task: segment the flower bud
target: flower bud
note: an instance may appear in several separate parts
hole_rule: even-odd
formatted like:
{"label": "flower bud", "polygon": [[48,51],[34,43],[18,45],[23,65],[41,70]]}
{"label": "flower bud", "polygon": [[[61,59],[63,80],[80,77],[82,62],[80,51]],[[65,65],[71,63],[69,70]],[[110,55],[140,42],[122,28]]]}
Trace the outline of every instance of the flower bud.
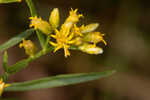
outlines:
{"label": "flower bud", "polygon": [[81,26],[80,30],[81,28],[81,33],[85,33],[94,31],[95,30],[96,30],[99,25],[98,23],[93,23],[85,26]]}
{"label": "flower bud", "polygon": [[103,53],[103,49],[95,46],[91,44],[84,44],[81,46],[79,46],[79,49],[83,52],[90,54],[102,54]]}
{"label": "flower bud", "polygon": [[58,8],[54,8],[50,15],[49,20],[49,22],[53,29],[57,28],[59,25],[59,20],[60,20],[59,16],[59,12]]}

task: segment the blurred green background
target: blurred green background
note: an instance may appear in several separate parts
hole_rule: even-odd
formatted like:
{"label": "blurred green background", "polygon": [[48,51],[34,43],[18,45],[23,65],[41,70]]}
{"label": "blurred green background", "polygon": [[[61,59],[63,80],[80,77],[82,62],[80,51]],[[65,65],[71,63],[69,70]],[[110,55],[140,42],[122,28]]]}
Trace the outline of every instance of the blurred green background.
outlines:
{"label": "blurred green background", "polygon": [[[110,77],[86,83],[56,88],[39,90],[40,91],[18,92],[13,92],[5,93],[3,97],[10,98],[19,98],[15,100],[83,100],[150,100],[150,46],[150,10],[149,1],[143,0],[57,0],[33,0],[40,16],[42,16],[43,19],[48,20],[49,15],[53,8],[59,8],[60,11],[61,21],[62,24],[68,15],[68,11],[72,8],[78,8],[80,13],[84,14],[84,19],[80,22],[87,24],[96,22],[100,23],[100,27],[96,30],[105,33],[105,37],[104,37],[108,44],[106,47],[102,44],[100,44],[104,49],[104,53],[101,55],[90,55],[77,51],[71,51],[71,56],[67,58],[64,57],[63,50],[61,50],[55,53],[51,53],[50,55],[43,56],[39,59],[31,63],[29,67],[22,71],[10,77],[10,82],[19,82],[28,80],[37,79],[43,77],[61,74],[75,73],[86,72],[103,71],[105,70],[116,69],[118,73],[116,73]],[[0,45],[12,37],[29,28],[29,21],[28,17],[30,16],[29,10],[24,1],[22,3],[2,4],[0,6]],[[28,57],[24,54],[24,50],[18,48],[20,47],[16,46],[15,47],[8,49],[9,59],[9,64],[13,64],[23,58]],[[3,71],[2,66],[2,52],[0,55],[0,64],[1,62],[0,73],[4,72]],[[34,34],[30,38],[38,45],[37,39]]]}

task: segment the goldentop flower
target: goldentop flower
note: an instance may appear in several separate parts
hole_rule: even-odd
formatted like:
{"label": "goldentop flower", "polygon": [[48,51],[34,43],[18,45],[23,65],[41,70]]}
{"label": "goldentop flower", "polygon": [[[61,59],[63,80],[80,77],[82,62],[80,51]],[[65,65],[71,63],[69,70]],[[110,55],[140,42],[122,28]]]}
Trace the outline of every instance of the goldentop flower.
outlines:
{"label": "goldentop flower", "polygon": [[[54,48],[54,52],[55,52],[62,48],[63,50],[64,48],[64,53],[65,57],[71,56],[69,50],[70,46],[75,46],[79,48],[79,50],[80,50],[89,54],[100,54],[103,52],[102,48],[96,47],[97,43],[103,42],[105,45],[107,44],[103,37],[105,35],[98,32],[93,32],[98,28],[99,24],[97,23],[93,23],[86,25],[77,26],[77,24],[79,21],[82,16],[83,18],[83,15],[77,13],[78,9],[73,10],[72,8],[70,12],[69,11],[69,15],[61,26],[60,29],[57,29],[59,25],[59,20],[60,20],[59,16],[59,12],[58,8],[54,8],[51,13],[49,18],[49,22],[42,20],[43,19],[36,17],[38,16],[32,17],[30,17],[31,21],[30,27],[33,27],[40,30],[45,34],[54,38],[54,41],[49,41],[50,44],[56,48]],[[30,56],[34,54],[35,51],[33,46],[30,47],[29,44],[31,44],[31,41],[28,40],[28,42],[24,40],[23,39],[23,43],[19,46],[25,48],[26,54],[30,55]],[[32,48],[33,50],[28,49],[28,48]],[[53,31],[53,34],[49,34],[52,33]]]}
{"label": "goldentop flower", "polygon": [[2,95],[4,88],[11,86],[9,85],[11,84],[6,84],[4,83],[2,77],[0,80],[0,97]]}
{"label": "goldentop flower", "polygon": [[75,34],[61,34],[57,29],[56,31],[56,35],[51,35],[51,37],[55,38],[57,43],[51,42],[49,43],[55,47],[54,53],[55,52],[60,49],[63,48],[64,48],[65,56],[66,57],[70,55],[70,53],[68,49],[69,49],[70,45],[74,43],[73,36]]}
{"label": "goldentop flower", "polygon": [[94,32],[92,31],[96,30],[99,25],[98,23],[94,23],[84,26],[85,25],[78,26],[76,25],[79,20],[83,15],[81,14],[77,14],[77,9],[73,10],[72,8],[69,14],[69,15],[62,26],[61,26],[60,30],[55,29],[55,34],[52,34],[51,37],[53,37],[56,41],[54,42],[50,41],[49,43],[53,46],[55,47],[54,52],[62,48],[64,49],[65,57],[69,56],[70,54],[69,49],[71,45],[76,46],[80,49],[78,50],[80,50],[89,54],[99,54],[103,53],[103,52],[102,48],[97,47],[96,44],[100,42],[103,42],[106,46],[106,42],[103,38],[104,34],[102,34],[99,32]]}
{"label": "goldentop flower", "polygon": [[30,27],[34,27],[34,29],[38,29],[44,33],[44,34],[49,35],[51,33],[52,29],[50,25],[47,21],[42,20],[42,18],[38,18],[37,16],[33,17],[28,18],[31,20]]}
{"label": "goldentop flower", "polygon": [[19,44],[20,49],[21,48],[24,47],[25,51],[26,54],[30,56],[34,56],[36,52],[37,49],[34,43],[30,40],[24,40],[23,38],[23,42]]}
{"label": "goldentop flower", "polygon": [[79,18],[83,15],[79,14],[78,16],[77,12],[77,8],[76,10],[73,11],[73,10],[70,11],[70,15],[69,16],[61,27],[60,31],[56,30],[58,29],[55,30],[56,34],[55,35],[51,35],[51,38],[52,36],[55,40],[56,38],[56,43],[52,42],[49,43],[55,47],[54,53],[55,52],[60,49],[63,48],[64,48],[65,56],[66,57],[70,55],[70,53],[68,49],[69,49],[70,45],[74,43],[75,42],[74,37],[75,36],[73,31],[72,33],[71,30],[74,24],[76,24],[79,20]]}
{"label": "goldentop flower", "polygon": [[29,17],[30,21],[31,19],[30,26],[30,27],[34,27],[34,29],[38,29],[44,33],[44,34],[48,35],[59,26],[59,12],[58,8],[54,8],[51,13],[49,18],[49,22],[48,22],[44,20],[40,17],[35,16],[33,17]]}

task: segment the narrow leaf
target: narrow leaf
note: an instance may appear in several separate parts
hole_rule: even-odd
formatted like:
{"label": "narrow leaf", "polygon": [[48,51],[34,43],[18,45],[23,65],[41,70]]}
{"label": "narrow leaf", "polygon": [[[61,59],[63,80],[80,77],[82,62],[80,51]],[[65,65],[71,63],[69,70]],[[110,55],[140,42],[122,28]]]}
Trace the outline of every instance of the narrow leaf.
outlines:
{"label": "narrow leaf", "polygon": [[0,45],[0,51],[3,51],[15,45],[21,41],[22,41],[22,38],[26,38],[25,39],[31,35],[33,33],[34,29],[29,29],[27,30],[12,38],[6,42],[4,44]]}
{"label": "narrow leaf", "polygon": [[77,74],[61,75],[51,77],[43,78],[38,80],[34,80],[20,83],[11,83],[13,84],[9,87],[5,88],[5,91],[23,91],[32,90],[46,88],[51,88],[56,87],[69,85],[74,84],[81,83],[89,81],[98,79],[108,76],[112,75],[115,71],[111,70],[111,71],[98,72],[86,73]]}
{"label": "narrow leaf", "polygon": [[5,51],[3,57],[3,67],[5,71],[6,73],[8,69],[8,56],[7,51]]}
{"label": "narrow leaf", "polygon": [[21,2],[21,0],[0,0],[0,3],[10,3],[17,2]]}
{"label": "narrow leaf", "polygon": [[23,59],[25,60],[22,60],[13,65],[8,67],[8,69],[7,73],[9,74],[13,74],[19,71],[27,66],[28,66],[29,62],[29,60],[27,59]]}

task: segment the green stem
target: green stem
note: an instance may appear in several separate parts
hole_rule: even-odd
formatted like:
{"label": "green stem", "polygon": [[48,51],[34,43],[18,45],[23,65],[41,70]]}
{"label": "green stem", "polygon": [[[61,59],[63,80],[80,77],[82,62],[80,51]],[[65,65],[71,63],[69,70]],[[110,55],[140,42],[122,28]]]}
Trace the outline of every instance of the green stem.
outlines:
{"label": "green stem", "polygon": [[45,40],[45,38],[43,34],[38,30],[36,30],[36,33],[40,42],[41,47],[44,48]]}
{"label": "green stem", "polygon": [[47,36],[46,42],[45,42],[43,50],[45,52],[47,50],[50,39],[50,36]]}
{"label": "green stem", "polygon": [[30,10],[31,16],[37,16],[37,13],[34,5],[32,1],[33,0],[26,0],[26,2]]}
{"label": "green stem", "polygon": [[27,58],[29,59],[29,62],[31,62],[35,60],[44,55],[45,55],[50,52],[53,51],[54,48],[53,47],[49,47],[48,49],[47,47],[45,51],[42,50],[32,57]]}
{"label": "green stem", "polygon": [[6,72],[4,72],[2,76],[1,76],[4,82],[6,82],[6,81],[8,78],[9,74]]}
{"label": "green stem", "polygon": [[[37,13],[34,5],[32,0],[26,0],[26,2],[30,10],[30,12],[32,17],[37,16]],[[42,47],[43,49],[45,41],[44,36],[40,31],[36,30],[36,33],[40,42],[40,44]]]}

